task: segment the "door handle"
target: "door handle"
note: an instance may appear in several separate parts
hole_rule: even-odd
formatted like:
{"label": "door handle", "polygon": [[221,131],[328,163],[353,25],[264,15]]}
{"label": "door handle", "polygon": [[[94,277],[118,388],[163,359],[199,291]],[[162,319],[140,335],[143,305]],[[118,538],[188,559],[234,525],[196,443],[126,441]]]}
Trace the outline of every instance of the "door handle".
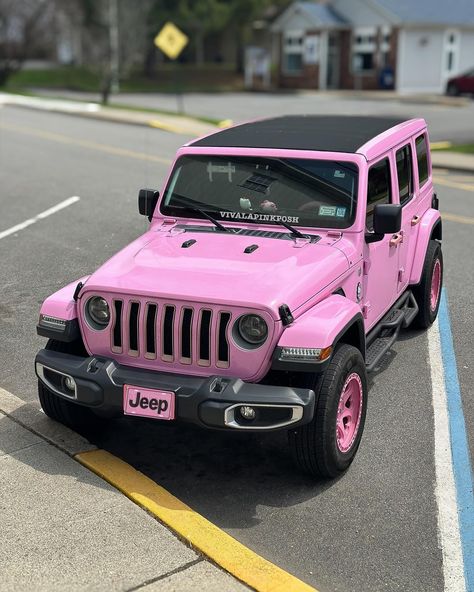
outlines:
{"label": "door handle", "polygon": [[397,246],[403,242],[403,234],[401,233],[396,233],[398,234],[394,234],[390,240],[390,246]]}
{"label": "door handle", "polygon": [[415,214],[411,220],[411,226],[415,226],[416,225],[421,221],[421,217]]}

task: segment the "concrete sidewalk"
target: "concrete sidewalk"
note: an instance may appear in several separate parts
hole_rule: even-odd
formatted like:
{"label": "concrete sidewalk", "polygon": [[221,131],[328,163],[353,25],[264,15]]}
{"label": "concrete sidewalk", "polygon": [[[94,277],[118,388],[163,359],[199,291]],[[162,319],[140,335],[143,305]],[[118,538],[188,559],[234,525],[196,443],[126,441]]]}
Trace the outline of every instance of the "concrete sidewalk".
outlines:
{"label": "concrete sidewalk", "polygon": [[218,128],[211,124],[192,117],[176,115],[156,113],[144,110],[114,108],[113,106],[104,106],[98,103],[65,99],[46,98],[11,94],[0,92],[0,105],[11,105],[19,107],[67,114],[126,124],[138,125],[160,129],[164,131],[186,135],[192,137],[202,136],[213,131]]}
{"label": "concrete sidewalk", "polygon": [[434,167],[443,168],[456,171],[474,173],[474,154],[466,154],[454,151],[434,150],[431,154],[432,163]]}
{"label": "concrete sidewalk", "polygon": [[[132,591],[137,589],[184,592],[196,590],[242,592],[248,588],[215,566],[183,543],[169,530],[107,483],[86,469],[69,455],[93,447],[79,436],[45,417],[35,405],[25,403],[0,388],[0,407],[8,413],[0,412],[0,507],[1,511],[0,544],[2,551],[1,592],[84,590]],[[28,429],[19,421],[31,423],[32,429]]]}

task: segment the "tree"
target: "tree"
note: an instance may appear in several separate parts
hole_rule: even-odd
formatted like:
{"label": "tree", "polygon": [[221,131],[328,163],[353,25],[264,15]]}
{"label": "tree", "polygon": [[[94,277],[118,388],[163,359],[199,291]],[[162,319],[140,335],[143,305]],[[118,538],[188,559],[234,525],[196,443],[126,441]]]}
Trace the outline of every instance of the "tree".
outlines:
{"label": "tree", "polygon": [[43,47],[52,36],[51,29],[51,23],[53,12],[53,3],[49,0],[0,0],[0,87],[5,85],[9,77],[20,69],[27,58],[35,53],[39,46]]}

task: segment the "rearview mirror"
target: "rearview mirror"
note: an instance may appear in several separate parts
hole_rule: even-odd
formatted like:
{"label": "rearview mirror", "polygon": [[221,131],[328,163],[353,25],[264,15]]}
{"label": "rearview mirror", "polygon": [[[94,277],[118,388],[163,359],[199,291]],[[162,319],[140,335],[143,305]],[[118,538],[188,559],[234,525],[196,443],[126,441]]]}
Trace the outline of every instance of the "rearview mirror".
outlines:
{"label": "rearview mirror", "polygon": [[140,189],[139,192],[138,199],[139,213],[148,217],[149,221],[151,221],[154,211],[156,207],[159,196],[159,191],[154,190],[150,189]]}
{"label": "rearview mirror", "polygon": [[395,234],[401,229],[402,207],[398,204],[377,204],[374,209],[373,220],[373,226],[374,232],[366,234],[366,243],[381,241],[386,234]]}

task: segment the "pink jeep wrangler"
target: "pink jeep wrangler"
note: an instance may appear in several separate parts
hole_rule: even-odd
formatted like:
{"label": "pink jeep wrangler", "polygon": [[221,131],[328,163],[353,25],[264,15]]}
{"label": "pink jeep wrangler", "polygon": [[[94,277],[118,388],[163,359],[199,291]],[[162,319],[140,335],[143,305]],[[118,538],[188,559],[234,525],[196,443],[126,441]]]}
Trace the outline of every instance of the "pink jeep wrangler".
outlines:
{"label": "pink jeep wrangler", "polygon": [[148,231],[91,274],[49,296],[42,306],[37,332],[50,340],[36,358],[40,402],[47,416],[74,427],[100,416],[128,415],[168,421],[188,420],[204,428],[253,431],[288,430],[289,444],[298,467],[314,475],[334,478],[349,467],[361,440],[367,408],[367,372],[375,368],[403,328],[413,324],[426,329],[436,319],[442,282],[441,221],[433,188],[426,121],[360,117],[288,116],[239,125],[191,142],[180,149],[162,193],[146,189],[139,192],[139,211],[151,221]]}

